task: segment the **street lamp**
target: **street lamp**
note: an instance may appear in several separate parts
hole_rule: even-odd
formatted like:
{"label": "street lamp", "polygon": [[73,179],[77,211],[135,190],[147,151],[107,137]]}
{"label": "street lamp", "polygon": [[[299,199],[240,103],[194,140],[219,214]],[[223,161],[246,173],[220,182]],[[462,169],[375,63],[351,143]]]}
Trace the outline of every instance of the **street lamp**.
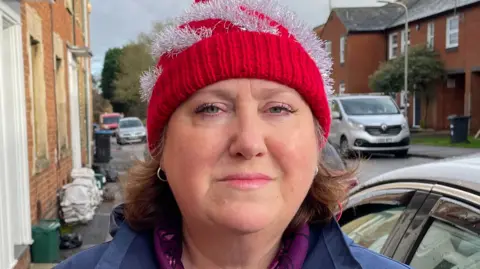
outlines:
{"label": "street lamp", "polygon": [[406,105],[405,112],[405,116],[408,120],[408,34],[409,30],[408,23],[409,19],[408,14],[408,7],[403,3],[398,1],[392,0],[377,0],[377,2],[381,3],[394,4],[398,5],[404,8],[405,10],[405,34],[404,38],[405,42],[404,43],[405,62],[404,69],[405,67],[404,74],[404,93],[403,95],[404,101],[405,107]]}

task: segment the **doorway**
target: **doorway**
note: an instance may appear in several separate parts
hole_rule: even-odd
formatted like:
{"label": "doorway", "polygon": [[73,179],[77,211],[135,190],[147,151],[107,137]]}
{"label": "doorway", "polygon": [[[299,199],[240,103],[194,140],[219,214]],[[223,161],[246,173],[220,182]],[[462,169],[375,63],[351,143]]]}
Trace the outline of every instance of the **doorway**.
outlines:
{"label": "doorway", "polygon": [[422,100],[421,95],[414,92],[413,99],[413,127],[421,127],[422,113]]}
{"label": "doorway", "polygon": [[71,132],[72,154],[72,169],[80,168],[82,167],[81,152],[81,143],[80,114],[79,100],[78,89],[78,72],[77,61],[73,55],[69,50],[68,55],[68,63],[69,85],[70,116]]}

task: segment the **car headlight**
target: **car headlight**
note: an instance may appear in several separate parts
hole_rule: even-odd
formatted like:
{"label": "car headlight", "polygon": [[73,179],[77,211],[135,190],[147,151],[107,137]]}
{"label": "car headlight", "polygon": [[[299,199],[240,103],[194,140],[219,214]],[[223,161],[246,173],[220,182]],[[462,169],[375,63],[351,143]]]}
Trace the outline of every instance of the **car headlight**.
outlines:
{"label": "car headlight", "polygon": [[362,129],[362,130],[364,129],[364,125],[360,123],[350,119],[349,121],[348,119],[348,123],[353,127],[357,129]]}

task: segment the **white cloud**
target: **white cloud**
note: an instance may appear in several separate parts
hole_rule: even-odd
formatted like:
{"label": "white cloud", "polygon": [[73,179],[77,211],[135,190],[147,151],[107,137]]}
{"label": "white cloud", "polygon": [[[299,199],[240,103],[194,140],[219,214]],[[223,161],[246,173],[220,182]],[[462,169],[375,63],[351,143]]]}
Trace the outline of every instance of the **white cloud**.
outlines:
{"label": "white cloud", "polygon": [[[148,32],[151,28],[153,21],[164,21],[179,14],[193,2],[193,0],[92,0],[91,29],[91,42],[94,55],[92,63],[92,71],[100,74],[103,63],[103,58],[105,53],[109,48],[122,46],[130,40],[134,40],[140,32]],[[314,26],[324,23],[329,13],[329,5],[328,0],[278,0],[283,4],[288,6],[309,24],[313,27]],[[332,0],[332,7],[363,6],[369,6],[377,4],[375,0]]]}

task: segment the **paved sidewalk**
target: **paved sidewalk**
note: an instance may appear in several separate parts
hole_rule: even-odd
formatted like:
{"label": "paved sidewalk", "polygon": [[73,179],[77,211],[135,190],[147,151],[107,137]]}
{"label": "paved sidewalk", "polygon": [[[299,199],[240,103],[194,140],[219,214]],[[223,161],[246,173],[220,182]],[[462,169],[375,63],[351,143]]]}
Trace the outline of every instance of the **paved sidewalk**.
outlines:
{"label": "paved sidewalk", "polygon": [[421,145],[414,144],[410,146],[409,155],[414,157],[418,157],[434,159],[442,159],[456,157],[469,155],[474,154],[480,154],[480,149],[464,148],[444,147]]}
{"label": "paved sidewalk", "polygon": [[[82,236],[83,242],[82,246],[78,248],[69,250],[61,250],[60,255],[62,260],[63,260],[77,253],[94,246],[103,243],[111,238],[109,235],[110,214],[115,206],[122,203],[123,199],[119,183],[109,183],[104,187],[104,192],[113,193],[115,198],[111,201],[105,200],[98,208],[94,216],[93,220],[85,225],[79,225],[74,228],[74,232],[78,233]],[[112,159],[109,163],[109,167],[117,171],[119,177],[124,176],[126,172],[132,165],[135,159],[139,159],[143,158],[143,152],[145,145],[141,144],[121,146],[116,145],[112,139],[111,150]]]}

